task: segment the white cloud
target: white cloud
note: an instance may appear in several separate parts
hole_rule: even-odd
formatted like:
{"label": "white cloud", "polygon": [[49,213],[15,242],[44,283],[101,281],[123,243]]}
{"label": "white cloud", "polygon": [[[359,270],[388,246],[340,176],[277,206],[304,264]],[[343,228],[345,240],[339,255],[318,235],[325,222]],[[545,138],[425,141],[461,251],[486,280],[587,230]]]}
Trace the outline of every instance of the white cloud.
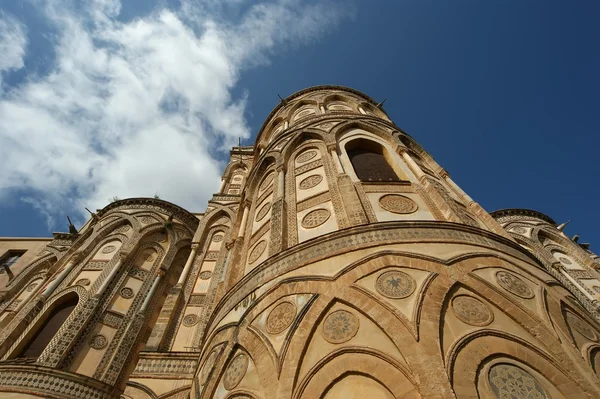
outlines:
{"label": "white cloud", "polygon": [[[116,0],[95,0],[77,11],[65,0],[47,1],[43,13],[58,33],[54,42],[55,65],[45,76],[28,76],[24,83],[2,93],[0,100],[0,157],[4,166],[0,178],[0,197],[25,189],[36,194],[24,197],[46,216],[103,207],[111,197],[151,196],[158,191],[163,198],[195,211],[201,211],[218,185],[223,165],[218,161],[227,155],[223,151],[236,143],[238,137],[249,137],[250,133],[244,117],[247,98],[231,98],[243,69],[267,62],[269,56],[281,46],[313,40],[348,15],[348,11],[334,5],[293,3],[287,0],[252,5],[241,11],[242,2],[236,0],[225,6],[217,2],[184,2],[180,10],[160,9],[148,16],[125,23],[119,22],[120,2]],[[0,71],[21,69],[27,41],[24,29],[14,18],[0,14],[0,49],[11,55],[0,60]],[[229,19],[223,9],[237,6],[242,15]]]}
{"label": "white cloud", "polygon": [[25,32],[25,28],[13,17],[1,11],[0,12],[0,95],[2,84],[2,74],[5,72],[22,68],[24,65],[23,59],[26,51],[27,39]]}

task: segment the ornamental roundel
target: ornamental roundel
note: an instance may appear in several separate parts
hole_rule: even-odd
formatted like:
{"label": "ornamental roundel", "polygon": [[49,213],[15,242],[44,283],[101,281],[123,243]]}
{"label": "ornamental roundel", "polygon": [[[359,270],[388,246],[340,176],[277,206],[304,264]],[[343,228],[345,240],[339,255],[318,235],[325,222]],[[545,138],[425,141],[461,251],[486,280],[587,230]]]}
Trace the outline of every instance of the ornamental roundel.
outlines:
{"label": "ornamental roundel", "polygon": [[522,227],[516,227],[511,230],[511,231],[518,234],[526,234],[528,230]]}
{"label": "ornamental roundel", "polygon": [[268,186],[273,182],[274,178],[274,173],[269,173],[271,174],[267,175],[260,185],[259,190],[261,192],[267,189]]}
{"label": "ornamental roundel", "polygon": [[267,215],[271,208],[271,204],[272,203],[268,202],[260,208],[257,213],[255,220],[257,222],[261,221],[266,215]]}
{"label": "ornamental roundel", "polygon": [[415,290],[416,283],[412,277],[406,273],[399,271],[388,271],[381,274],[377,279],[375,287],[379,294],[389,298],[396,299],[406,298],[411,295]]}
{"label": "ornamental roundel", "polygon": [[531,289],[522,279],[511,273],[504,271],[498,271],[495,276],[497,283],[503,288],[507,291],[522,298],[526,299],[530,299],[534,297],[534,293]]}
{"label": "ornamental roundel", "polygon": [[265,250],[267,246],[267,242],[265,240],[261,240],[258,244],[256,244],[250,253],[248,259],[249,263],[253,263],[262,255]]}
{"label": "ornamental roundel", "polygon": [[321,183],[323,179],[322,175],[315,174],[310,176],[309,176],[301,181],[299,184],[299,188],[303,190],[309,189],[314,187]]}
{"label": "ornamental roundel", "polygon": [[592,341],[598,341],[598,337],[592,328],[587,323],[577,316],[569,312],[566,313],[567,322],[570,326],[586,338]]}
{"label": "ornamental roundel", "polygon": [[309,161],[317,156],[317,151],[311,150],[304,152],[297,157],[296,160],[299,163],[304,163]]}
{"label": "ornamental roundel", "polygon": [[357,317],[349,311],[343,310],[338,310],[329,314],[324,320],[322,328],[322,335],[327,341],[334,344],[338,344],[346,342],[355,336],[359,328],[359,321]]}
{"label": "ornamental roundel", "polygon": [[104,254],[108,254],[114,252],[116,250],[116,246],[112,245],[107,245],[109,246],[104,247],[101,252]]}
{"label": "ornamental roundel", "polygon": [[210,372],[214,366],[216,362],[218,355],[218,349],[215,348],[209,355],[207,359],[204,364],[204,365],[200,374],[200,380],[201,386],[205,384]]}
{"label": "ornamental roundel", "polygon": [[89,286],[91,282],[90,281],[90,280],[86,278],[84,278],[77,280],[75,283],[75,285],[84,286]]}
{"label": "ornamental roundel", "polygon": [[316,209],[306,214],[302,220],[301,225],[306,229],[310,229],[315,228],[323,224],[330,218],[331,214],[329,210],[325,209]]}
{"label": "ornamental roundel", "polygon": [[33,283],[29,285],[26,289],[27,292],[31,292],[36,288],[38,284],[37,283]]}
{"label": "ornamental roundel", "polygon": [[199,323],[199,319],[198,315],[194,314],[186,314],[188,315],[184,316],[183,321],[182,320],[183,325],[187,327],[191,327]]}
{"label": "ornamental roundel", "polygon": [[103,335],[101,334],[97,334],[90,340],[89,344],[92,348],[97,349],[102,349],[107,346],[108,342],[107,338]]}
{"label": "ornamental roundel", "polygon": [[125,287],[120,290],[120,296],[126,299],[130,299],[133,298],[134,294],[134,292],[131,288],[127,287]]}
{"label": "ornamental roundel", "polygon": [[241,381],[244,377],[246,373],[248,367],[249,361],[247,356],[243,353],[236,356],[231,362],[223,377],[223,384],[226,390],[230,390],[234,389]]}
{"label": "ornamental roundel", "polygon": [[498,364],[491,367],[488,375],[488,379],[492,390],[496,398],[500,399],[509,398],[520,398],[543,399],[547,398],[545,391],[536,379],[530,374],[521,368],[508,364]]}
{"label": "ornamental roundel", "polygon": [[296,306],[292,302],[286,301],[277,305],[270,313],[267,319],[266,327],[268,332],[271,334],[278,334],[282,332],[290,326],[295,318],[296,314]]}
{"label": "ornamental roundel", "polygon": [[558,260],[564,264],[569,265],[573,264],[571,263],[573,262],[569,259],[565,257],[559,257]]}
{"label": "ornamental roundel", "polygon": [[485,326],[490,324],[493,320],[493,314],[487,305],[474,297],[463,295],[453,297],[452,304],[452,309],[457,318],[465,323],[475,326]]}
{"label": "ornamental roundel", "polygon": [[215,242],[220,242],[222,241],[224,236],[221,234],[215,234],[214,236],[213,234],[212,241]]}
{"label": "ornamental roundel", "polygon": [[418,208],[417,204],[411,199],[407,197],[401,195],[393,194],[388,194],[383,196],[379,199],[379,203],[382,208],[390,212],[400,214],[409,214],[415,212]]}
{"label": "ornamental roundel", "polygon": [[200,273],[199,278],[202,280],[209,280],[212,276],[212,272],[207,270]]}

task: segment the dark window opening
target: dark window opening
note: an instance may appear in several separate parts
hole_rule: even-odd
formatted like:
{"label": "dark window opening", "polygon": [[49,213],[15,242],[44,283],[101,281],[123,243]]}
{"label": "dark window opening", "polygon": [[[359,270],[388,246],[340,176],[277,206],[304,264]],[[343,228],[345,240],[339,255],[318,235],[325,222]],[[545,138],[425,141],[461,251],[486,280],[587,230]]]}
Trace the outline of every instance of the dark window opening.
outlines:
{"label": "dark window opening", "polygon": [[78,302],[78,297],[76,295],[55,307],[52,311],[51,315],[48,317],[23,349],[18,357],[21,358],[38,358],[63,324],[76,306]]}
{"label": "dark window opening", "polygon": [[346,150],[357,176],[362,182],[395,182],[400,181],[400,179],[387,160],[384,155],[381,147],[376,145],[363,146],[362,142],[350,149]]}
{"label": "dark window opening", "polygon": [[0,260],[0,275],[6,273],[9,277],[11,280],[14,276],[10,269],[20,258],[26,251],[21,251],[9,250]]}

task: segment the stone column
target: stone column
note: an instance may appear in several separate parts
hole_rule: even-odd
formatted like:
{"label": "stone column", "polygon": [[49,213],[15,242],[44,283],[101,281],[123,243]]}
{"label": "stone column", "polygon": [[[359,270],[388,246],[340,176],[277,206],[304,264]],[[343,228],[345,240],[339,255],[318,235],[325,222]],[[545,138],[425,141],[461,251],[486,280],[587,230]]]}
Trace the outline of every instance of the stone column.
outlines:
{"label": "stone column", "polygon": [[191,252],[187,260],[183,270],[176,285],[176,287],[182,287],[185,283],[186,279],[190,272],[199,247],[199,243],[192,243],[191,248]]}
{"label": "stone column", "polygon": [[399,152],[405,162],[409,167],[417,179],[420,180],[424,175],[424,173],[420,167],[412,158],[408,153],[406,147],[400,147]]}
{"label": "stone column", "polygon": [[246,224],[248,216],[249,210],[249,204],[244,204],[244,209],[242,219],[239,228],[238,232],[238,236],[239,238],[243,238],[245,234]]}
{"label": "stone column", "polygon": [[224,179],[222,179],[221,182],[218,192],[218,193],[222,194],[226,183],[226,180]]}
{"label": "stone column", "polygon": [[274,199],[271,210],[271,230],[269,250],[269,256],[280,252],[286,247],[286,227],[285,218],[286,214],[285,197],[285,173],[283,165],[280,165],[276,168],[278,175],[276,190]]}
{"label": "stone column", "polygon": [[94,295],[94,297],[99,298],[104,292],[118,271],[121,266],[123,261],[126,257],[129,254],[123,251],[120,251],[118,255],[119,259],[115,265],[111,270],[109,274],[104,280]]}
{"label": "stone column", "polygon": [[60,273],[46,288],[40,296],[40,300],[44,301],[49,298],[54,291],[71,271],[78,262],[80,258],[80,253],[76,253],[71,256],[71,258],[65,267]]}

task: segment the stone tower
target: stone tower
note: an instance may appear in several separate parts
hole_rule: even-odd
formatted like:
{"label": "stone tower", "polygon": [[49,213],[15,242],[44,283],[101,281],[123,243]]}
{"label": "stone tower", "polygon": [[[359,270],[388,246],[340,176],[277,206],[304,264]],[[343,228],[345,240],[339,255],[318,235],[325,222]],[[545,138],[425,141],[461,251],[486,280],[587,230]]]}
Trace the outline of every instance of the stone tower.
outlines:
{"label": "stone tower", "polygon": [[109,398],[327,399],[456,398],[600,398],[600,312],[600,262],[587,245],[568,238],[550,217],[534,211],[515,209],[487,213],[451,180],[450,176],[411,137],[396,126],[377,103],[361,92],[337,86],[320,86],[298,92],[283,100],[266,119],[252,147],[234,147],[220,187],[203,214],[195,214],[160,199],[130,199],[116,202],[98,211],[78,233],[58,234],[47,240],[0,241],[0,251],[23,256],[0,276],[0,391],[4,397]]}

